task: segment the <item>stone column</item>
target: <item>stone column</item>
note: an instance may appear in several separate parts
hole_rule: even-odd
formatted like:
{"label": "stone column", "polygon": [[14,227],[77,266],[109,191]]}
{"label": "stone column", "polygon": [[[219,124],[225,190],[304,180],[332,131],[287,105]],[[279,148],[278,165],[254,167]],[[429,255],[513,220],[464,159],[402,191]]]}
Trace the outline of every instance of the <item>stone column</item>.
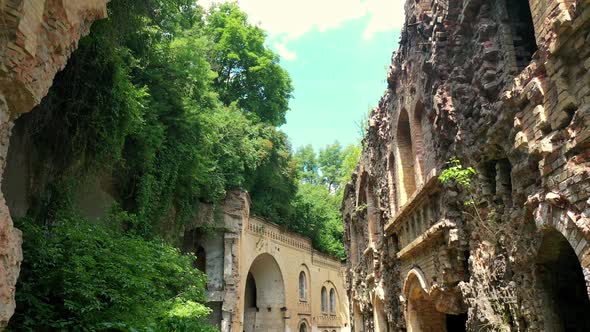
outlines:
{"label": "stone column", "polygon": [[240,322],[243,314],[241,307],[240,291],[242,287],[240,275],[241,239],[249,218],[250,204],[250,199],[248,193],[235,191],[228,193],[223,205],[225,234],[224,233],[225,244],[224,267],[224,299],[222,309],[222,321],[221,332],[241,332]]}

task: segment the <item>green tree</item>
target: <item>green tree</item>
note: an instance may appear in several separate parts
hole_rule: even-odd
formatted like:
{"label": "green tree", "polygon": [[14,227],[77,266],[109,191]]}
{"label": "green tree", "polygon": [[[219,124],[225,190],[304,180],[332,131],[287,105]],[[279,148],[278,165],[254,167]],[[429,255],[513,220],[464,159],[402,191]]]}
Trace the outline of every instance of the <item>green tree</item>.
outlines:
{"label": "green tree", "polygon": [[308,145],[298,148],[293,157],[295,161],[297,169],[301,172],[300,177],[303,182],[308,183],[315,184],[319,183],[319,166],[316,153],[311,145]]}
{"label": "green tree", "polygon": [[158,240],[147,241],[138,237],[123,234],[114,228],[90,223],[80,219],[61,219],[52,227],[38,226],[26,220],[18,224],[26,240],[23,244],[24,260],[17,287],[17,310],[8,327],[9,331],[143,331],[151,330],[162,331],[215,331],[205,321],[210,311],[204,304],[206,276],[193,267],[194,256],[180,254],[178,250]]}
{"label": "green tree", "polygon": [[[200,201],[217,202],[231,189],[248,189],[252,194],[254,212],[284,223],[293,213],[290,204],[297,190],[295,167],[286,135],[275,128],[277,124],[283,123],[291,88],[287,73],[278,65],[278,57],[264,47],[264,32],[239,21],[225,25],[223,15],[212,13],[211,20],[203,18],[203,10],[191,0],[122,0],[109,2],[109,18],[93,25],[90,35],[83,39],[64,71],[56,77],[55,85],[41,105],[45,112],[31,112],[31,137],[41,153],[37,181],[44,184],[33,195],[34,208],[29,211],[31,217],[23,221],[26,260],[23,266],[17,313],[11,327],[14,331],[41,330],[110,330],[205,331],[202,319],[207,311],[203,304],[204,280],[202,275],[191,272],[191,259],[181,255],[160,240],[165,221],[168,228],[180,227],[192,218]],[[84,179],[98,175],[114,177],[113,196],[121,206],[120,217],[108,229],[78,220],[72,201],[74,190]],[[248,48],[240,48],[241,74],[231,69],[225,81],[220,81],[219,62],[224,51],[231,60],[228,37],[243,36]],[[244,17],[237,7],[231,6],[231,17]]]}
{"label": "green tree", "polygon": [[295,212],[295,217],[296,223],[293,227],[294,230],[312,239],[315,248],[341,258],[345,257],[343,241],[343,225],[339,209],[339,205],[334,198],[334,195],[329,192],[326,186],[314,184],[302,183],[292,204]]}
{"label": "green tree", "polygon": [[318,158],[321,171],[322,182],[327,186],[330,191],[334,191],[338,189],[340,177],[342,177],[341,170],[343,159],[342,147],[337,141],[332,144],[328,145],[324,148],[320,149],[319,158]]}
{"label": "green tree", "polygon": [[265,217],[276,223],[288,226],[292,215],[292,208],[290,203],[294,197],[297,191],[297,176],[295,164],[291,155],[291,150],[286,134],[278,130],[273,127],[263,126],[261,135],[263,138],[264,152],[261,163],[257,169],[252,173],[248,175],[247,188],[252,198],[252,213]]}
{"label": "green tree", "polygon": [[344,184],[348,182],[357,165],[361,150],[359,145],[350,145],[343,149],[337,142],[321,149],[319,158],[310,145],[298,149],[294,156],[298,171],[301,175],[297,193],[291,204],[293,214],[288,224],[290,228],[312,239],[315,248],[341,258],[345,256],[343,241],[343,235],[344,229],[340,209]]}
{"label": "green tree", "polygon": [[340,202],[342,199],[343,189],[346,184],[351,180],[352,175],[356,168],[360,159],[362,151],[362,147],[359,145],[351,144],[345,148],[342,152],[342,163],[340,171],[339,186],[337,193]]}
{"label": "green tree", "polygon": [[279,56],[264,46],[266,36],[263,30],[248,23],[247,15],[243,12],[233,3],[225,3],[212,8],[207,20],[206,31],[210,39],[215,45],[210,54],[209,61],[217,75],[213,82],[214,87],[219,94],[221,101],[227,106],[235,102],[244,110],[256,116],[261,121],[277,126],[285,123],[285,117],[292,91],[291,81],[288,74],[279,64]]}

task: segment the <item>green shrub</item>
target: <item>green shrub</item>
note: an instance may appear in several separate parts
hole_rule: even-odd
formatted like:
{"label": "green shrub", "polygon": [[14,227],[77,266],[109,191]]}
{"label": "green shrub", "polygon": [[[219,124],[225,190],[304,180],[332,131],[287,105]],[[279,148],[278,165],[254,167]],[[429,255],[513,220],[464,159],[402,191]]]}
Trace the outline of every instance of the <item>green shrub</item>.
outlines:
{"label": "green shrub", "polygon": [[204,322],[210,310],[204,305],[206,276],[192,266],[195,256],[181,254],[177,249],[157,240],[148,241],[138,237],[125,234],[106,226],[93,224],[84,220],[69,218],[50,227],[34,225],[30,220],[22,220],[18,226],[23,232],[23,242],[24,260],[21,273],[17,286],[17,310],[9,326],[8,331],[216,331]]}

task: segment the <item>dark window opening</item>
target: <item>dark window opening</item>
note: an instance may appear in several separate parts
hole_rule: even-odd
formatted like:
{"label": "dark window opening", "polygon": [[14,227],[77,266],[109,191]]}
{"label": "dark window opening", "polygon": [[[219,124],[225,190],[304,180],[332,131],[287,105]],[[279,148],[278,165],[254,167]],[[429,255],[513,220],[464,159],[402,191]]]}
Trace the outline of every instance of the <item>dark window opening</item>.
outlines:
{"label": "dark window opening", "polygon": [[508,205],[511,203],[512,189],[512,181],[511,177],[512,167],[508,159],[501,159],[488,162],[484,164],[481,172],[484,182],[482,189],[482,195],[491,197],[494,203]]}
{"label": "dark window opening", "polygon": [[506,201],[510,196],[512,192],[512,181],[511,177],[512,167],[508,159],[501,159],[496,162],[496,193],[500,195],[504,196],[504,201]]}
{"label": "dark window opening", "polygon": [[517,69],[520,73],[530,62],[533,55],[537,50],[533,20],[528,0],[507,0],[507,8],[509,17],[516,60]]}
{"label": "dark window opening", "polygon": [[447,331],[457,332],[461,332],[466,331],[466,324],[468,316],[465,314],[453,315],[447,314],[446,317],[446,325]]}
{"label": "dark window opening", "polygon": [[206,253],[203,247],[199,246],[196,251],[195,256],[196,254],[196,260],[194,263],[194,267],[203,272],[206,273]]}

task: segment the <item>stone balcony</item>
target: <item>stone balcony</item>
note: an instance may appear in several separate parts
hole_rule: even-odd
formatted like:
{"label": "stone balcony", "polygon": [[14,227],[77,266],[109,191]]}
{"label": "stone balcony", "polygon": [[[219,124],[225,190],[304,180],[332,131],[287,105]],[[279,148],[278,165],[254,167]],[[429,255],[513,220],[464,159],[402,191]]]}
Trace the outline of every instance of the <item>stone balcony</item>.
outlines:
{"label": "stone balcony", "polygon": [[341,326],[338,317],[335,313],[322,313],[321,315],[316,318],[318,328],[338,328]]}
{"label": "stone balcony", "polygon": [[311,304],[307,301],[301,301],[301,299],[298,303],[297,308],[297,314],[302,315],[311,315]]}
{"label": "stone balcony", "polygon": [[443,231],[453,226],[443,218],[441,214],[441,202],[440,195],[441,187],[436,172],[433,171],[429,173],[425,182],[410,198],[406,204],[400,208],[385,227],[385,233],[389,235],[397,234],[400,251],[397,253],[398,259],[404,256],[441,235]]}

